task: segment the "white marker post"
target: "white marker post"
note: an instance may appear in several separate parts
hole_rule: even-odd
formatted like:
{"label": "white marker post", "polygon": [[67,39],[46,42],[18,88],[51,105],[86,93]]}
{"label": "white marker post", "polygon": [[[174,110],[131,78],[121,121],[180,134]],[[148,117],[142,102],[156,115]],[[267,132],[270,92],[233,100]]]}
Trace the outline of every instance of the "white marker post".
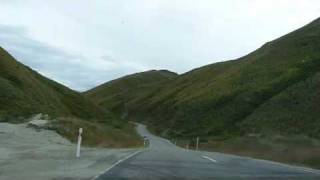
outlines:
{"label": "white marker post", "polygon": [[147,145],[148,139],[147,137],[144,137],[144,147],[146,148],[148,144]]}
{"label": "white marker post", "polygon": [[199,147],[199,137],[197,137],[196,146],[196,151],[198,151]]}
{"label": "white marker post", "polygon": [[80,157],[80,153],[82,138],[82,136],[81,136],[83,132],[83,130],[81,127],[79,130],[78,142],[77,147],[76,157],[79,158]]}

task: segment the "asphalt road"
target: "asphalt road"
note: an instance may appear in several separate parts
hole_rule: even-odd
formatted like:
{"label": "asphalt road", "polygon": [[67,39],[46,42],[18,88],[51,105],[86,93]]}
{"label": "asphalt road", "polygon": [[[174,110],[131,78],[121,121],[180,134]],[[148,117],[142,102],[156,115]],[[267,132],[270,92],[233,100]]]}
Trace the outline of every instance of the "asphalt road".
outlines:
{"label": "asphalt road", "polygon": [[274,180],[282,179],[291,180],[320,180],[320,171],[306,168],[291,166],[283,164],[260,160],[217,153],[191,151],[180,148],[172,144],[167,140],[150,134],[143,125],[138,125],[137,129],[140,135],[147,136],[150,140],[150,147],[130,158],[120,163],[96,179],[101,180],[183,180],[204,180],[208,179],[213,180],[239,180]]}

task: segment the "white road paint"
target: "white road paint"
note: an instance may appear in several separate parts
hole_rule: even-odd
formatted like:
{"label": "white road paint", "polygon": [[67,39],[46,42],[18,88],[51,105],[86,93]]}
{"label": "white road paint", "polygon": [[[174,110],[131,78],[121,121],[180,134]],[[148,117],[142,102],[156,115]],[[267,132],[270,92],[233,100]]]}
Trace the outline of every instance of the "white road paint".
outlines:
{"label": "white road paint", "polygon": [[318,174],[319,176],[320,173],[313,170],[307,169],[302,169],[303,171],[311,173]]}
{"label": "white road paint", "polygon": [[313,169],[305,167],[299,167],[286,164],[285,164],[278,162],[271,161],[258,159],[248,158],[246,159],[249,159],[260,162],[267,163],[275,165],[284,167],[294,169],[298,171],[302,171],[315,174],[318,175],[320,175],[320,170]]}
{"label": "white road paint", "polygon": [[217,163],[218,161],[207,156],[202,156],[202,158],[206,159],[212,162]]}
{"label": "white road paint", "polygon": [[[176,148],[172,145],[167,144],[164,139],[149,134],[143,125],[137,127],[139,135],[150,137],[151,147],[148,149],[149,153],[143,153],[130,160],[123,160],[117,163],[112,167],[106,170],[103,175],[96,179],[105,178],[113,179],[115,177],[126,179],[141,179],[142,176],[145,179],[171,179],[179,177],[186,178],[192,176],[203,177],[201,172],[204,167],[209,169],[206,173],[210,173],[212,178],[219,176],[224,176],[232,178],[242,177],[244,179],[249,179],[253,178],[258,179],[262,178],[267,179],[282,179],[283,177],[287,179],[299,177],[312,177],[312,174],[303,172],[288,168],[282,168],[278,166],[274,166],[267,163],[259,163],[244,157],[232,156],[217,153],[203,152],[199,152],[191,150],[184,152],[180,149]],[[219,172],[216,172],[216,166],[225,161],[227,162],[231,160],[237,162],[246,161],[238,164],[240,167],[236,167],[220,166]],[[174,161],[176,161],[178,170],[172,174],[172,170],[170,167]],[[186,166],[180,166],[179,163],[184,158],[184,164],[195,164],[194,166],[188,167],[186,172]],[[135,164],[134,168],[127,167],[132,165],[131,162]],[[146,166],[148,166],[148,172],[144,172]],[[145,162],[145,160],[151,158],[152,161]],[[258,174],[255,172],[261,172],[265,172],[262,174]],[[199,161],[194,161],[196,157]],[[252,167],[248,171],[247,167]],[[135,172],[138,167],[139,172]],[[131,173],[134,169],[135,173]],[[204,174],[207,178],[208,174]]]}
{"label": "white road paint", "polygon": [[[97,148],[81,147],[81,159],[76,158],[76,151],[77,145],[72,143],[58,134],[54,131],[44,129],[40,131],[28,127],[27,123],[19,124],[0,123],[0,177],[1,180],[48,180],[59,179],[89,180],[105,169],[113,164],[118,160],[123,158],[141,149],[115,149]],[[27,167],[26,164],[33,164]]]}
{"label": "white road paint", "polygon": [[133,153],[130,155],[120,160],[119,160],[114,164],[105,170],[101,172],[93,178],[90,180],[95,180],[97,179],[102,175],[106,173],[118,165],[122,162],[127,160],[136,155],[144,151],[145,150],[142,150],[138,151],[134,153]]}

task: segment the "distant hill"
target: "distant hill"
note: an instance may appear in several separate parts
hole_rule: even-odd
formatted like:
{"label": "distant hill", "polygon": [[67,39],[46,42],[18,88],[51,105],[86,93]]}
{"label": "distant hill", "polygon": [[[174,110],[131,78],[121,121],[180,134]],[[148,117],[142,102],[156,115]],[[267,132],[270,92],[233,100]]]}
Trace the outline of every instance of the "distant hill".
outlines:
{"label": "distant hill", "polygon": [[[120,82],[124,82],[119,90],[109,91],[99,87],[100,91],[89,91],[90,97],[107,109],[115,110],[113,104],[117,104],[115,113],[125,111],[129,119],[146,122],[158,133],[168,137],[214,137],[229,138],[258,133],[301,134],[320,139],[320,96],[319,92],[320,72],[320,18],[304,27],[271,42],[267,43],[257,50],[243,57],[236,60],[218,63],[199,68],[178,76],[159,84],[144,86],[143,91],[139,88],[130,88],[131,84],[126,85],[125,80],[121,79],[107,84],[108,89],[116,88]],[[148,75],[142,73],[139,77],[139,82],[144,82],[144,79],[149,79]],[[105,105],[100,99],[107,99]],[[131,101],[127,101],[129,95]],[[121,93],[123,89],[126,93]]]}
{"label": "distant hill", "polygon": [[134,130],[133,125],[120,120],[109,111],[98,106],[78,92],[72,90],[64,86],[41,75],[35,71],[17,61],[7,52],[0,47],[0,122],[14,122],[18,123],[26,121],[30,117],[36,114],[40,113],[49,115],[51,119],[58,120],[54,122],[56,131],[74,141],[79,127],[83,127],[85,131],[84,143],[88,145],[100,145],[110,147],[124,147],[135,146],[140,143],[139,137]]}
{"label": "distant hill", "polygon": [[133,103],[146,95],[150,93],[155,91],[160,88],[166,83],[173,80],[174,78],[178,76],[177,74],[169,71],[163,70],[154,70],[145,72],[138,73],[120,78],[106,83],[99,86],[85,93],[86,96],[91,99],[99,105],[120,115],[124,117],[126,114],[125,107],[131,103]]}

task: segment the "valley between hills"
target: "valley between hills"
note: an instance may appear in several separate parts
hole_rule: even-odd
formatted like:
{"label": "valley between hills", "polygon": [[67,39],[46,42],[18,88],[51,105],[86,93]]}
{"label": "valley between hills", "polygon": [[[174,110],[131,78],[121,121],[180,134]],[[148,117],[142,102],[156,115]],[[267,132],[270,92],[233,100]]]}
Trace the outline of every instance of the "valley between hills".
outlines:
{"label": "valley between hills", "polygon": [[126,76],[106,83],[82,93],[78,92],[47,78],[19,62],[4,49],[0,49],[0,122],[20,123],[25,122],[32,116],[40,113],[49,115],[52,129],[56,131],[73,142],[79,126],[86,127],[89,133],[84,141],[86,146],[115,147],[141,147],[141,140],[130,120],[146,124],[153,133],[169,139],[183,147],[187,145],[194,149],[196,137],[200,137],[200,149],[236,154],[320,168],[320,90],[320,18],[309,24],[297,30],[275,40],[267,43],[255,51],[238,59],[213,64],[198,68],[180,75],[166,70],[153,70]]}

